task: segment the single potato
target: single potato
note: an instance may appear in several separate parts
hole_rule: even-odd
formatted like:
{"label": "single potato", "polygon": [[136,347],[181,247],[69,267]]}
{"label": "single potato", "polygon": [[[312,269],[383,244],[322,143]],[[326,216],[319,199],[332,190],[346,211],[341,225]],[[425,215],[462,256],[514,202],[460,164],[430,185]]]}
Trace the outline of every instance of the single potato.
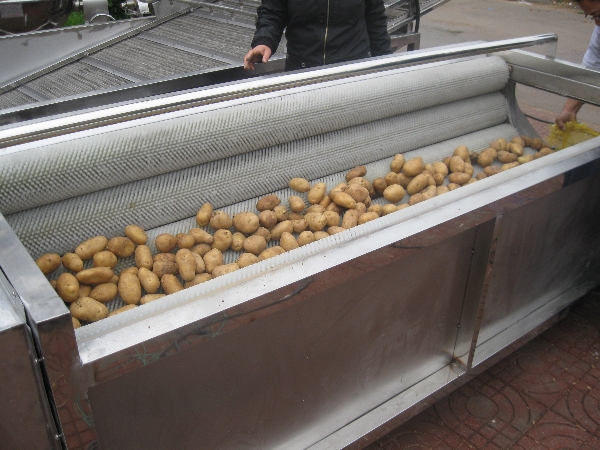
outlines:
{"label": "single potato", "polygon": [[204,203],[199,210],[196,216],[196,221],[198,225],[202,227],[207,226],[211,218],[213,211],[213,206],[209,203]]}
{"label": "single potato", "polygon": [[140,281],[137,275],[126,273],[120,276],[118,283],[118,291],[123,301],[127,304],[138,304],[142,296],[142,290]]}
{"label": "single potato", "polygon": [[75,253],[84,261],[91,259],[95,253],[105,250],[108,240],[105,236],[97,236],[87,240],[82,243],[75,249]]}
{"label": "single potato", "polygon": [[71,315],[76,318],[88,322],[94,322],[106,318],[108,315],[108,308],[103,304],[89,297],[82,297],[71,303],[70,308]]}
{"label": "single potato", "polygon": [[64,267],[73,272],[80,272],[83,268],[83,260],[75,253],[66,253],[62,258],[62,263]]}
{"label": "single potato", "polygon": [[126,226],[124,231],[126,236],[133,242],[138,245],[145,245],[148,239],[146,234],[144,230],[140,227],[136,225],[131,224]]}
{"label": "single potato", "polygon": [[133,255],[135,250],[135,243],[128,238],[119,236],[120,237],[114,237],[109,240],[106,247],[108,251],[112,252],[114,254],[118,257],[129,257]]}
{"label": "single potato", "polygon": [[303,178],[294,178],[289,181],[288,186],[293,190],[300,193],[308,192],[310,189],[310,185],[309,181]]}
{"label": "single potato", "polygon": [[79,283],[75,276],[70,273],[66,272],[59,275],[57,280],[56,289],[58,294],[65,302],[70,303],[78,299],[79,297]]}

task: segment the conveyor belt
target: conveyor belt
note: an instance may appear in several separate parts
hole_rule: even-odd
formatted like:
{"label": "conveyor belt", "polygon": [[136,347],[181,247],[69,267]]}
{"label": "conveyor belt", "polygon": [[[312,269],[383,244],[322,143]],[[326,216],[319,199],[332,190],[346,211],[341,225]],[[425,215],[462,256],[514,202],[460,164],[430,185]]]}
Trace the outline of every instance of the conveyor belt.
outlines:
{"label": "conveyor belt", "polygon": [[[205,7],[161,23],[138,35],[131,37],[49,73],[42,75],[15,89],[0,94],[0,110],[49,100],[75,96],[156,80],[241,64],[244,55],[249,48],[254,29],[252,14],[247,13],[256,9],[260,2],[252,0],[221,0],[214,3],[215,9],[210,11]],[[390,0],[385,4],[389,19],[388,26],[389,31],[404,30],[414,17],[414,12],[410,10],[408,0]],[[421,14],[425,13],[448,0],[426,0],[421,2]],[[274,56],[281,57],[285,54],[285,39]],[[232,15],[227,11],[237,9],[246,13]],[[229,10],[218,10],[219,4]]]}

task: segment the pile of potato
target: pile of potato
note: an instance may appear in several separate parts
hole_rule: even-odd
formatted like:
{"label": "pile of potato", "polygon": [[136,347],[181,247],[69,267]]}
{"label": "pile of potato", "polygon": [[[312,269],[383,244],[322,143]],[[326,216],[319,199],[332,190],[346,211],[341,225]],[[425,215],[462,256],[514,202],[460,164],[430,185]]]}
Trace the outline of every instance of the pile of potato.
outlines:
{"label": "pile of potato", "polygon": [[[199,227],[177,235],[161,234],[155,238],[156,254],[152,254],[145,231],[137,225],[126,226],[123,236],[108,238],[101,236],[90,238],[65,255],[45,254],[36,261],[43,274],[50,275],[62,265],[66,270],[51,282],[59,295],[69,306],[75,328],[81,326],[80,321],[92,322],[117,314],[209,280],[340,232],[533,160],[554,152],[539,139],[532,139],[522,136],[511,140],[497,139],[480,153],[470,152],[466,146],[460,146],[444,160],[427,164],[419,156],[407,161],[402,154],[395,155],[390,164],[390,173],[370,181],[366,178],[367,170],[363,165],[348,171],[344,181],[328,191],[325,183],[312,184],[303,178],[290,179],[289,188],[305,196],[291,195],[285,206],[277,195],[268,195],[258,200],[255,212],[240,212],[232,217],[224,211],[214,211],[210,203],[203,204],[195,218]],[[135,258],[135,266],[124,269],[118,275],[113,272],[119,258]],[[228,250],[241,253],[235,263],[224,264],[223,253]],[[110,313],[106,304],[119,296],[126,305]],[[383,197],[389,204],[372,203],[375,197]],[[535,149],[538,153],[525,155],[524,147]],[[474,177],[475,165],[484,169]],[[491,165],[497,160],[503,165]],[[279,244],[268,247],[270,241]],[[409,200],[401,204],[407,195]]]}

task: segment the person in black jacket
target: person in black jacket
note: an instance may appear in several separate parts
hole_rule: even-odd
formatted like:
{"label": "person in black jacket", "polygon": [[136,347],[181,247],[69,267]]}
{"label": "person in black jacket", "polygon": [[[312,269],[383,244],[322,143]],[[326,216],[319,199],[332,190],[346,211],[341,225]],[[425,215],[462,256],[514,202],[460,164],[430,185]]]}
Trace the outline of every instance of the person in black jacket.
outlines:
{"label": "person in black jacket", "polygon": [[387,30],[387,22],[383,0],[263,0],[257,11],[258,17],[251,49],[244,58],[244,69],[253,70],[256,62],[266,63],[277,48],[284,30],[287,41],[286,71],[346,61],[391,53],[390,40]]}

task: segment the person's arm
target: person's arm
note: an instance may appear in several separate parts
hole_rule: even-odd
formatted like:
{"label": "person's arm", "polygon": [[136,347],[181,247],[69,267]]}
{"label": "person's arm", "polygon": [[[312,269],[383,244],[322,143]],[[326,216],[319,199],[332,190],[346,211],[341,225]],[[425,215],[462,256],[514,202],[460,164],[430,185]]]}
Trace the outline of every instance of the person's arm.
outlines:
{"label": "person's arm", "polygon": [[372,56],[378,56],[392,53],[389,35],[387,29],[387,18],[385,14],[385,8],[383,0],[365,0],[365,16],[370,43],[371,53]]}
{"label": "person's arm", "polygon": [[287,22],[287,2],[284,0],[264,0],[257,10],[256,30],[251,45],[252,49],[244,56],[244,68],[248,70],[254,70],[254,63],[259,62],[266,63],[272,55],[277,49]]}
{"label": "person's arm", "polygon": [[555,122],[560,129],[564,131],[565,129],[565,123],[569,121],[576,121],[576,115],[583,105],[584,103],[577,100],[571,99],[567,99],[560,114],[556,117]]}

